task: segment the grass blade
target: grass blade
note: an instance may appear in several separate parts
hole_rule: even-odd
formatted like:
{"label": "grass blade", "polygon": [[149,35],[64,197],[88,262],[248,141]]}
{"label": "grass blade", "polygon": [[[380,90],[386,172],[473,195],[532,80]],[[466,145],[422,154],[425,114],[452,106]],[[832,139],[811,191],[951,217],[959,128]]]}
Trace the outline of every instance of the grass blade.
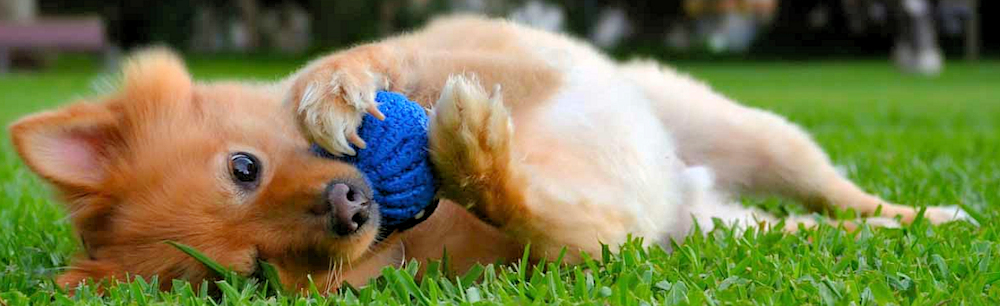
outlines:
{"label": "grass blade", "polygon": [[168,244],[187,254],[200,262],[208,268],[216,273],[221,276],[226,276],[231,275],[232,271],[190,246],[173,241],[164,241]]}
{"label": "grass blade", "polygon": [[281,295],[285,295],[286,293],[282,284],[278,273],[276,268],[271,264],[265,261],[259,260],[257,262],[264,280],[273,287],[276,294]]}

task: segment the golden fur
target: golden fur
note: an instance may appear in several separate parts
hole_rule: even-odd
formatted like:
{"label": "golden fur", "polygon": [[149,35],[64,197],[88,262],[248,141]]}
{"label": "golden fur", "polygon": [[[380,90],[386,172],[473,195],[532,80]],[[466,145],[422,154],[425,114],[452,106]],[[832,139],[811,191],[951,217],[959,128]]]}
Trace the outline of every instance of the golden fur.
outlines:
{"label": "golden fur", "polygon": [[[800,129],[774,114],[739,105],[686,76],[651,62],[614,63],[587,45],[569,38],[501,21],[458,16],[434,22],[423,30],[346,50],[318,59],[289,77],[274,83],[193,82],[178,58],[163,50],[144,51],[125,66],[121,92],[23,118],[11,127],[12,139],[25,164],[60,190],[85,249],[57,281],[70,287],[84,280],[160,276],[161,280],[179,278],[194,281],[215,277],[199,263],[162,242],[170,239],[192,246],[241,273],[253,273],[258,258],[276,265],[287,288],[305,288],[309,277],[329,290],[346,281],[360,285],[386,267],[406,260],[439,258],[446,248],[455,269],[462,270],[476,263],[516,260],[530,241],[533,260],[551,256],[568,246],[571,262],[579,251],[599,252],[600,242],[617,245],[631,232],[656,245],[687,234],[695,223],[710,227],[713,216],[738,226],[778,222],[773,216],[732,203],[730,197],[742,193],[771,193],[798,199],[818,211],[834,206],[871,214],[881,205],[883,214],[911,221],[917,211],[869,195],[836,172],[825,155]],[[350,144],[365,146],[355,132],[365,112],[379,116],[373,98],[379,88],[402,92],[432,110],[431,153],[442,180],[440,209],[424,223],[376,243],[377,219],[345,238],[329,234],[325,219],[307,213],[330,181],[361,176],[351,165],[312,156],[307,145],[314,141],[336,154],[353,154]],[[228,176],[227,159],[232,152],[252,152],[263,164],[260,186],[251,192],[238,189]],[[928,208],[928,219],[939,223],[965,216],[957,208]],[[792,216],[786,230],[815,224],[812,218]],[[892,226],[893,220],[875,217],[868,222]]]}

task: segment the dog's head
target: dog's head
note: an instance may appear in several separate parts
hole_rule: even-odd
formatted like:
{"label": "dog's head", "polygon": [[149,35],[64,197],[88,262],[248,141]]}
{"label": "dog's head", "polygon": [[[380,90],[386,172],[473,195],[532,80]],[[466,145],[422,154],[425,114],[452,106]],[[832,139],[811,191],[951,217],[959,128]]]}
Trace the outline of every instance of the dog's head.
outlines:
{"label": "dog's head", "polygon": [[321,274],[347,263],[363,261],[377,240],[379,221],[377,203],[370,203],[370,190],[359,172],[351,165],[314,156],[281,107],[282,92],[277,88],[231,82],[203,84],[193,82],[181,62],[173,55],[163,50],[144,52],[126,63],[120,91],[97,100],[78,102],[53,111],[27,116],[9,128],[18,153],[31,169],[53,185],[61,193],[84,250],[57,280],[59,284],[72,286],[86,279],[125,279],[136,276],[159,276],[166,287],[174,277],[194,281],[216,277],[201,264],[164,242],[170,240],[189,245],[239,273],[253,274],[259,258],[276,265],[287,287],[303,286],[304,276]]}

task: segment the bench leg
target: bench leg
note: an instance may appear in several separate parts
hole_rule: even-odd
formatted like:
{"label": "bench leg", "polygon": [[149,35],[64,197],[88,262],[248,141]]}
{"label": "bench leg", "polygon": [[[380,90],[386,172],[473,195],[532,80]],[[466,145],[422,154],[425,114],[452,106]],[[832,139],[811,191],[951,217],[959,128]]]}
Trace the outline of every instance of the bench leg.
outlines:
{"label": "bench leg", "polygon": [[973,61],[977,60],[980,55],[980,43],[981,43],[979,30],[980,25],[979,14],[980,10],[979,8],[979,0],[970,0],[970,5],[972,9],[972,13],[966,24],[965,53],[966,60]]}
{"label": "bench leg", "polygon": [[10,52],[8,49],[4,48],[0,48],[0,74],[4,74],[8,73],[11,67],[10,56]]}
{"label": "bench leg", "polygon": [[100,56],[102,57],[103,67],[106,71],[118,71],[122,55],[121,54],[122,50],[115,45],[109,45],[102,50]]}

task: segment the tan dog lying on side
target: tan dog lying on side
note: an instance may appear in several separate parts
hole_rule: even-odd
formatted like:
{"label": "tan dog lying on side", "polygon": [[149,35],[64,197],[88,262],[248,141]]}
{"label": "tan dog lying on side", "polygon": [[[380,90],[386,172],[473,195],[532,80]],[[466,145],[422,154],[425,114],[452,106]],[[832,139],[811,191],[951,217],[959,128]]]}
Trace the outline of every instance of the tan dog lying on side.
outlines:
{"label": "tan dog lying on side", "polygon": [[[158,275],[161,280],[179,278],[197,282],[214,276],[197,261],[163,243],[170,239],[192,246],[241,273],[254,273],[257,258],[275,264],[287,288],[306,287],[309,275],[318,285],[333,288],[345,281],[360,284],[375,276],[382,267],[407,261],[440,258],[445,247],[458,270],[476,263],[516,260],[530,241],[533,259],[552,257],[568,246],[570,258],[580,251],[599,252],[601,243],[616,246],[631,233],[654,245],[687,235],[695,224],[712,227],[711,217],[739,226],[776,223],[778,218],[738,205],[733,198],[744,193],[780,195],[803,202],[816,211],[837,207],[872,215],[881,205],[882,215],[910,222],[916,215],[914,208],[892,204],[865,192],[836,172],[823,152],[802,130],[773,114],[737,104],[691,78],[651,62],[614,63],[583,42],[501,21],[457,16],[435,22],[423,30],[338,52],[315,61],[290,77],[275,83],[193,82],[178,59],[165,51],[148,51],[127,63],[120,92],[23,118],[11,127],[12,139],[27,165],[61,191],[84,249],[57,281],[70,287],[84,280]],[[375,112],[374,92],[384,89],[400,92],[432,109],[431,151],[443,181],[441,195],[447,199],[430,219],[410,230],[378,240],[377,204],[366,200],[368,187],[352,165],[313,156],[307,145],[315,141],[337,154],[353,154],[350,143],[364,147],[355,132],[365,112]],[[926,217],[937,223],[967,216],[956,207],[930,207]],[[792,216],[786,224],[787,231],[814,224],[816,219]],[[868,219],[879,226],[895,224],[890,218]],[[350,219],[351,214],[371,214],[367,220]]]}

